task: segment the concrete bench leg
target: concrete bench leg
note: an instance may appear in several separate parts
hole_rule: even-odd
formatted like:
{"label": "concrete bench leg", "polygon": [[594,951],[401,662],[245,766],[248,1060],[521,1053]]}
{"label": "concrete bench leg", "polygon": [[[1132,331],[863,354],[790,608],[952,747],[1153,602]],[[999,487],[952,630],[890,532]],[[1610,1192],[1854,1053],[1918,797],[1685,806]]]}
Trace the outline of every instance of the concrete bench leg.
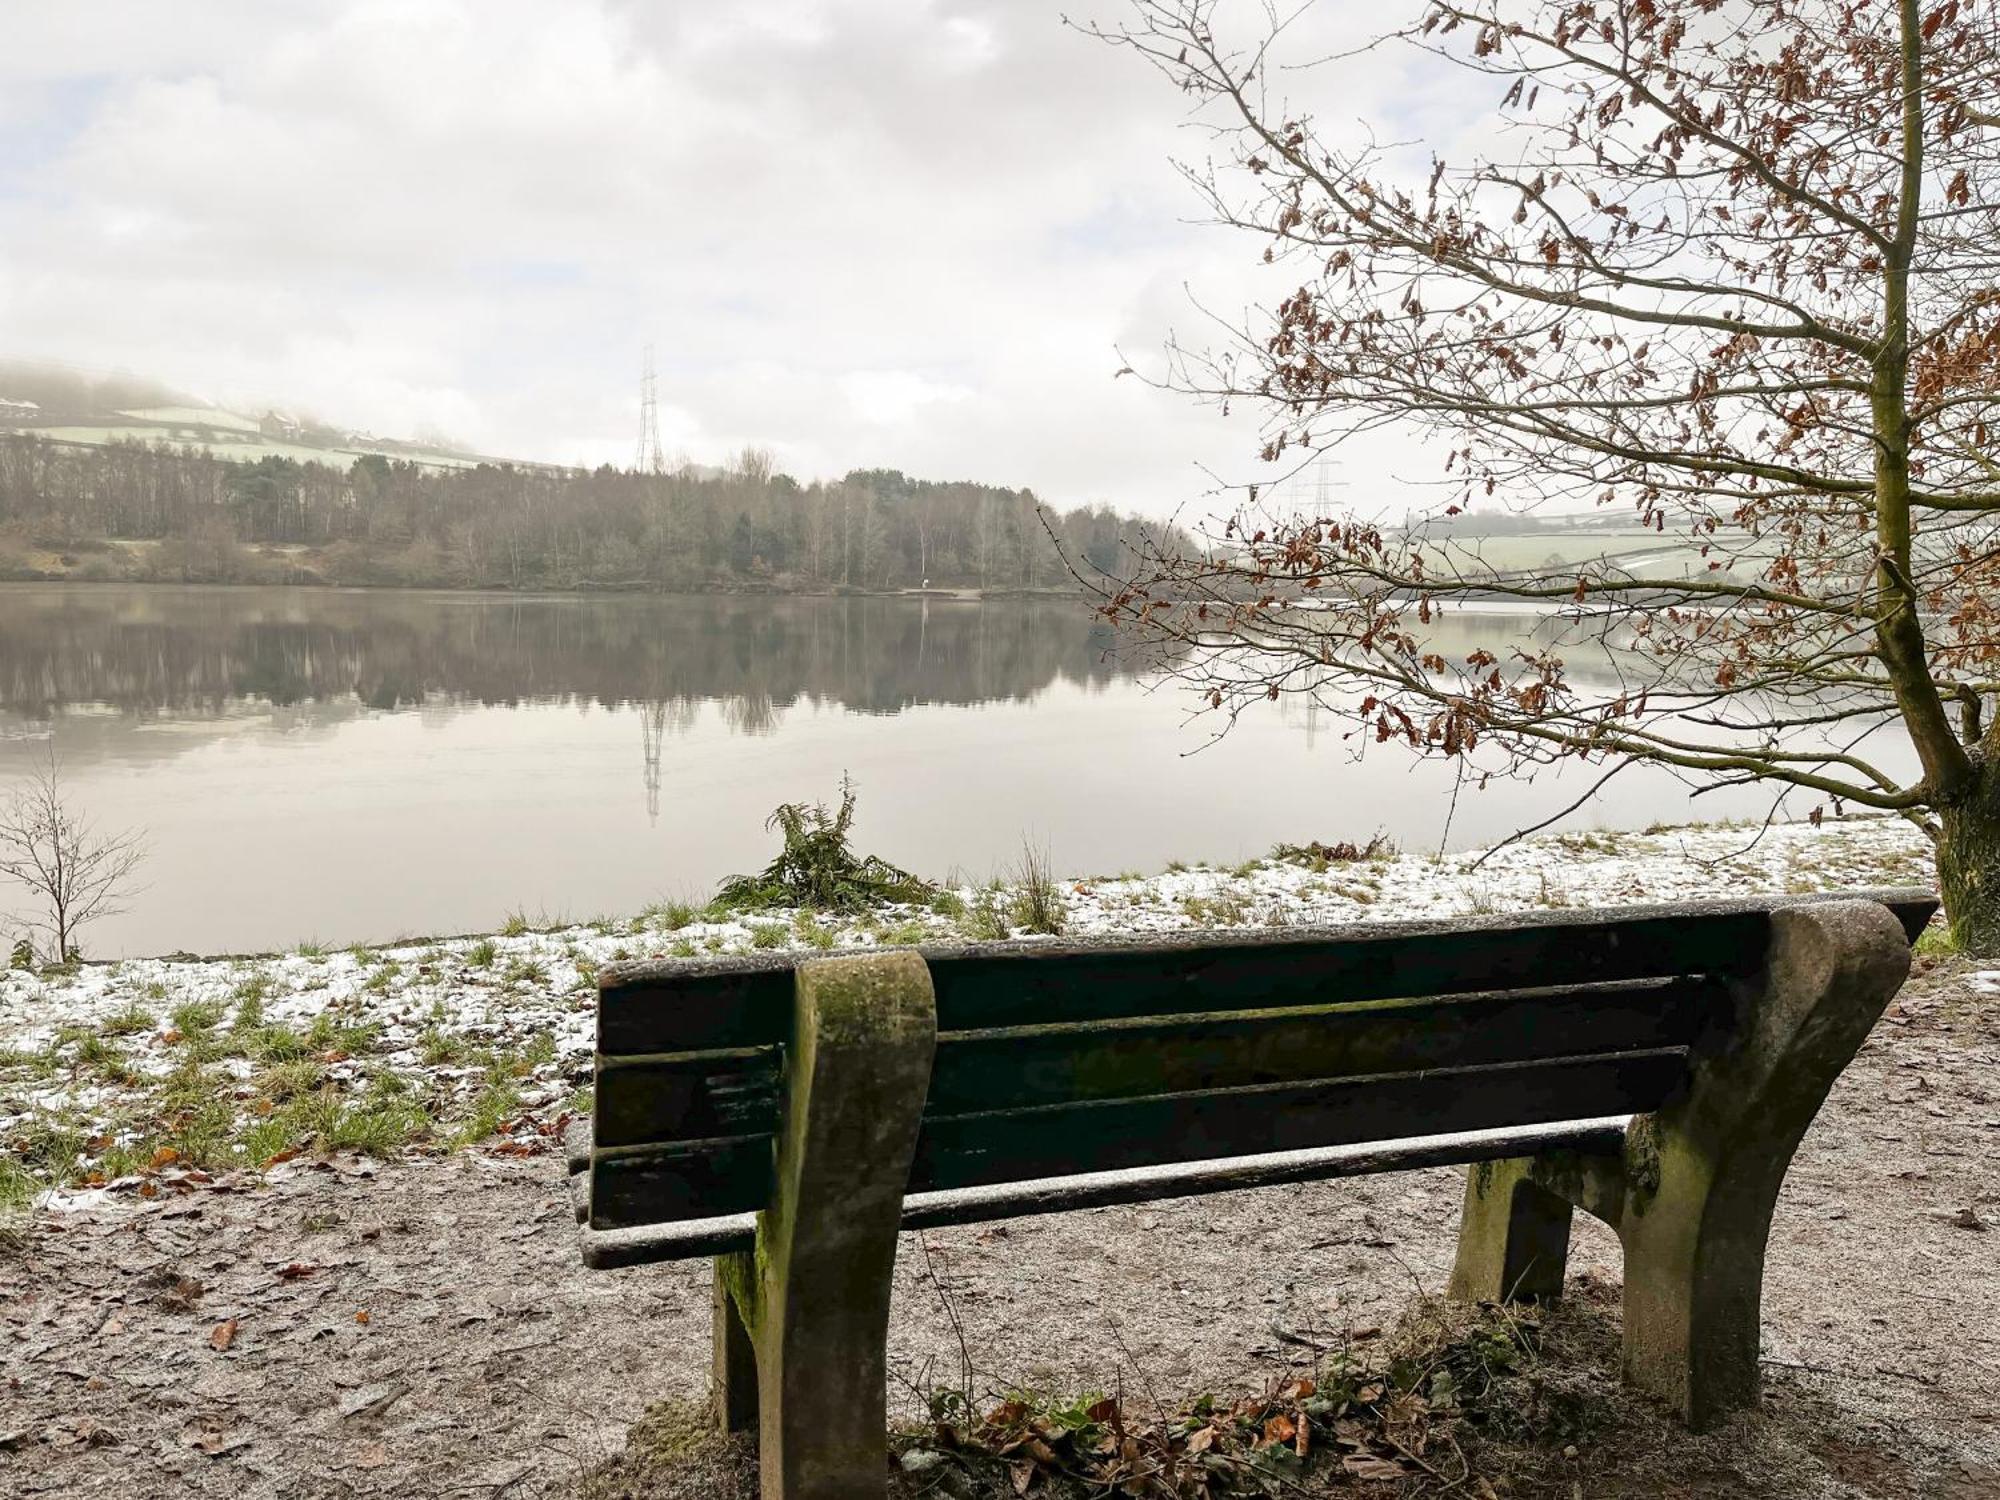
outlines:
{"label": "concrete bench leg", "polygon": [[[756,1252],[717,1259],[717,1413],[724,1424],[758,1422],[763,1500],[878,1500],[886,1491],[886,1338],[897,1231],[935,1046],[935,1006],[928,970],[914,952],[808,961],[798,965],[794,1037],[788,1051],[771,1205],[760,1216]],[[747,1390],[745,1355],[754,1350],[756,1392]]]}
{"label": "concrete bench leg", "polygon": [[1695,1428],[1706,1427],[1759,1400],[1760,1306],[1765,1251],[1775,1200],[1792,1156],[1828,1093],[1908,974],[1909,949],[1901,926],[1885,907],[1856,900],[1782,909],[1773,914],[1771,945],[1762,983],[1738,993],[1739,1017],[1718,1052],[1697,1056],[1688,1094],[1628,1132],[1623,1210],[1618,1227],[1625,1249],[1624,1362],[1627,1380],[1664,1400]]}
{"label": "concrete bench leg", "polygon": [[1571,1202],[1533,1180],[1536,1159],[1529,1157],[1476,1163],[1467,1169],[1467,1187],[1455,1264],[1449,1287],[1450,1296],[1465,1301],[1550,1301],[1561,1295],[1573,1216]]}
{"label": "concrete bench leg", "polygon": [[753,1288],[755,1283],[755,1257],[746,1253],[718,1257],[714,1265],[712,1386],[715,1415],[724,1433],[754,1431],[759,1422],[757,1365],[753,1343],[732,1287]]}

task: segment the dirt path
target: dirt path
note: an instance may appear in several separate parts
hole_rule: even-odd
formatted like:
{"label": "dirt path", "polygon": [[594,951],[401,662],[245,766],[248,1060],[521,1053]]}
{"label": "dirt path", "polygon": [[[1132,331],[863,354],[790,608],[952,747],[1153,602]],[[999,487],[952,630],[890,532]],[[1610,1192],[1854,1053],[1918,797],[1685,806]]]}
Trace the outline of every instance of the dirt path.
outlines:
{"label": "dirt path", "polygon": [[[615,1448],[648,1399],[702,1392],[709,1326],[706,1262],[597,1276],[580,1270],[557,1160],[466,1155],[390,1167],[337,1163],[255,1191],[200,1190],[153,1204],[41,1217],[24,1245],[0,1256],[0,1489],[12,1494],[278,1496],[557,1496]],[[1707,1463],[1738,1467],[1744,1496],[2000,1496],[2000,1000],[1977,993],[1984,980],[1954,963],[1917,978],[1838,1089],[1790,1176],[1769,1258],[1765,1326],[1775,1411],[1808,1410],[1823,1436],[1788,1448],[1804,1468],[1763,1466],[1755,1434],[1701,1447]],[[1149,1388],[1168,1399],[1199,1388],[1252,1385],[1309,1353],[1297,1338],[1392,1323],[1416,1288],[1441,1288],[1456,1226],[1459,1176],[1446,1170],[940,1231],[903,1244],[891,1351],[900,1393],[957,1380],[967,1357],[980,1383]],[[1571,1269],[1615,1285],[1621,1271],[1615,1239],[1594,1225],[1582,1227]],[[940,1285],[965,1332],[963,1354]]]}

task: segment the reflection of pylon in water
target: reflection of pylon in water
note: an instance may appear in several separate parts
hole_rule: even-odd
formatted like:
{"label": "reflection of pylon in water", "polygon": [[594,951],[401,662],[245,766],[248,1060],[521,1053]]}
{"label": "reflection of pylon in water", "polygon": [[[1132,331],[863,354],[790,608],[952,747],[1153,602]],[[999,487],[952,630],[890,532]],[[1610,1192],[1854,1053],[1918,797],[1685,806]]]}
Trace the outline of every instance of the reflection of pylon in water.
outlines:
{"label": "reflection of pylon in water", "polygon": [[649,820],[656,825],[659,811],[662,748],[667,710],[665,701],[655,701],[642,704],[640,714],[644,759],[644,774]]}

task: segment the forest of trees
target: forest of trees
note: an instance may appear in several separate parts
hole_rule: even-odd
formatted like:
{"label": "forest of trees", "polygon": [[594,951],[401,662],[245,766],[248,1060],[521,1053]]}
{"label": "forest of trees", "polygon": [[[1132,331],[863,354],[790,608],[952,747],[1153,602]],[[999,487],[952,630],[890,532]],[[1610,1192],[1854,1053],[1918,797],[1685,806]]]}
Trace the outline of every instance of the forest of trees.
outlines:
{"label": "forest of trees", "polygon": [[880,590],[932,585],[1007,591],[1063,587],[1076,569],[1119,571],[1142,526],[1103,507],[1059,513],[1043,509],[1032,492],[971,483],[915,481],[892,469],[854,471],[839,481],[800,485],[752,449],[726,471],[644,472],[496,465],[448,469],[367,456],[344,469],[277,458],[240,463],[197,448],[127,443],[85,448],[24,434],[0,434],[0,579],[44,576],[201,582],[285,582],[533,589],[578,588]]}

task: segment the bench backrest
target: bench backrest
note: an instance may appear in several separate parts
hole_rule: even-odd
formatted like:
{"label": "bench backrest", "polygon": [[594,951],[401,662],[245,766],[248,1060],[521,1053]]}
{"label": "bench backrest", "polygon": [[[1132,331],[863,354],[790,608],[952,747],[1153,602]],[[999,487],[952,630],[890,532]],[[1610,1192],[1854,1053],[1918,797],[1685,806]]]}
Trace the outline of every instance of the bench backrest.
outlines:
{"label": "bench backrest", "polygon": [[[936,998],[938,1044],[908,1189],[914,1192],[1651,1111],[1684,1084],[1691,1048],[1724,1041],[1764,961],[1771,911],[1784,897],[1757,901],[1279,933],[1199,933],[1160,939],[922,948]],[[589,1207],[594,1230],[677,1222],[761,1209],[768,1199],[797,955],[615,965],[601,976]],[[1868,893],[1893,908],[1913,940],[1936,905],[1926,892]]]}

